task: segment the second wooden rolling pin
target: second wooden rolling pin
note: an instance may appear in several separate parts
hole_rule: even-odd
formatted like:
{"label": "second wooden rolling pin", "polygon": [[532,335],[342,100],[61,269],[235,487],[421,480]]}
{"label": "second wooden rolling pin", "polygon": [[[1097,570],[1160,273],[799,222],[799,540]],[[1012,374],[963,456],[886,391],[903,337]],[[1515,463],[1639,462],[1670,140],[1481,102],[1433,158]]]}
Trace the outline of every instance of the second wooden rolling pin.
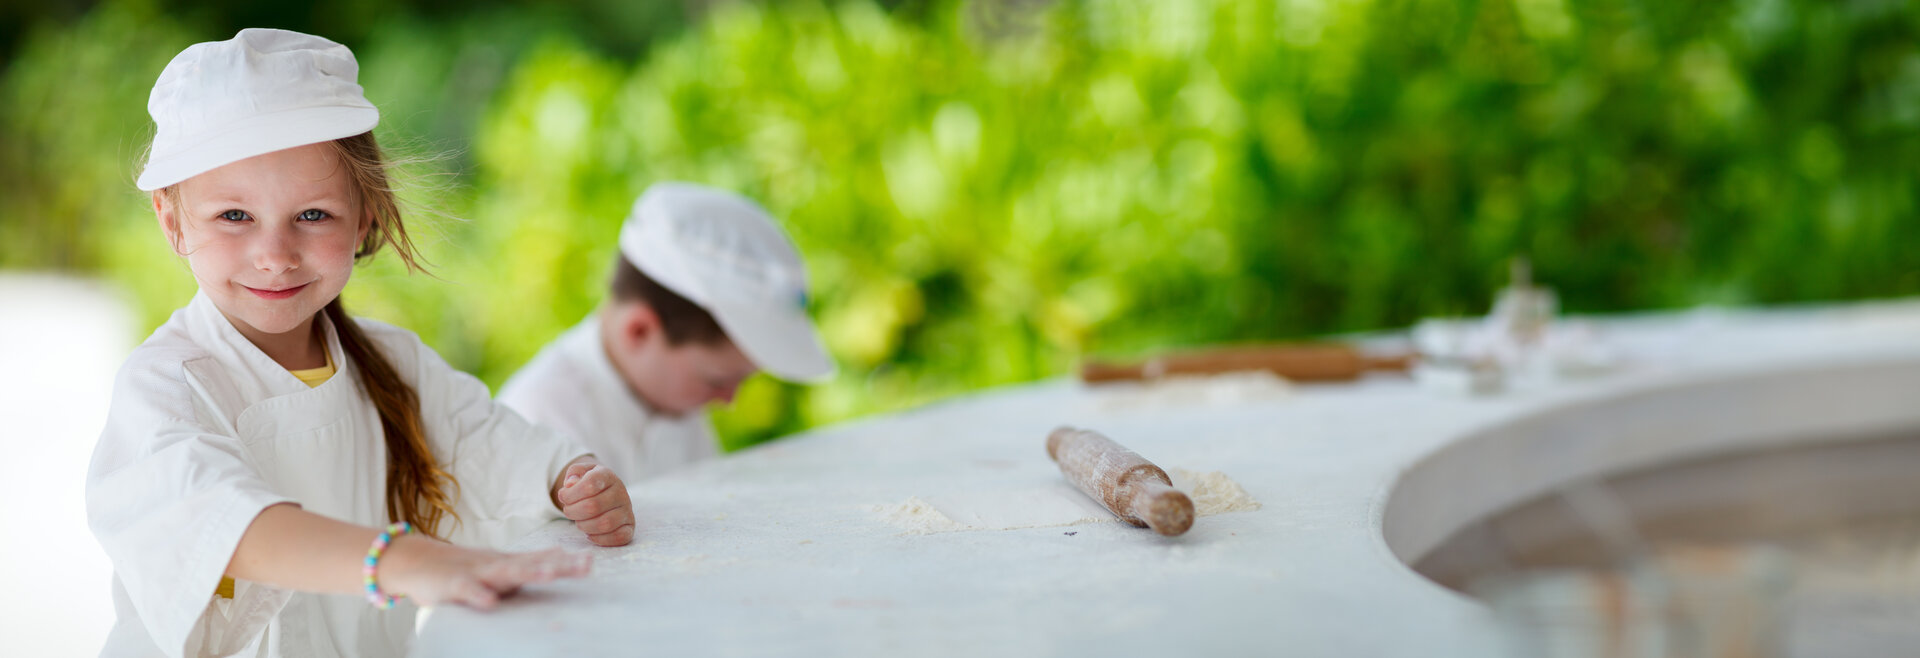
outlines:
{"label": "second wooden rolling pin", "polygon": [[1355,379],[1367,371],[1382,370],[1405,370],[1411,361],[1410,355],[1371,355],[1347,345],[1335,343],[1299,343],[1227,347],[1163,355],[1136,363],[1087,362],[1081,369],[1081,379],[1089,383],[1150,379],[1180,375],[1208,375],[1238,371],[1265,370],[1294,381],[1338,381]]}
{"label": "second wooden rolling pin", "polygon": [[1173,536],[1187,532],[1195,518],[1194,506],[1189,496],[1171,487],[1171,479],[1162,469],[1108,438],[1095,432],[1063,426],[1052,431],[1047,439],[1047,450],[1069,482],[1122,519],[1136,526],[1147,527],[1162,535]]}

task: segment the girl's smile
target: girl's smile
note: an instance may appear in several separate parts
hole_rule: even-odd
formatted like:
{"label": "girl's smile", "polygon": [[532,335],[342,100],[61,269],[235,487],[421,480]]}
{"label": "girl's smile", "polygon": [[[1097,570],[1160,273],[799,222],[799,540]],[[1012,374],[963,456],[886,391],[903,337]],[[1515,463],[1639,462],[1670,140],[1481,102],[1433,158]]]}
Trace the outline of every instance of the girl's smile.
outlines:
{"label": "girl's smile", "polygon": [[264,299],[274,300],[290,298],[306,288],[307,284],[302,284],[288,288],[272,289],[263,289],[244,286],[252,293]]}

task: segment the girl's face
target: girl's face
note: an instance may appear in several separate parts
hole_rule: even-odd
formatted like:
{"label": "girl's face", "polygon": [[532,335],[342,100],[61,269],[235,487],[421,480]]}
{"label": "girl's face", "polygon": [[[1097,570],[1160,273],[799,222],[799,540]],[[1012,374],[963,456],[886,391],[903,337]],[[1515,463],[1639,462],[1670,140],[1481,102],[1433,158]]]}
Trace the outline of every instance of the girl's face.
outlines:
{"label": "girl's face", "polygon": [[355,251],[369,229],[348,170],[331,144],[319,143],[274,152],[235,162],[196,176],[180,184],[177,208],[160,191],[153,194],[156,215],[178,254],[186,257],[200,288],[244,336],[261,346],[290,339],[303,344],[311,328],[315,315],[341,293],[351,273]]}

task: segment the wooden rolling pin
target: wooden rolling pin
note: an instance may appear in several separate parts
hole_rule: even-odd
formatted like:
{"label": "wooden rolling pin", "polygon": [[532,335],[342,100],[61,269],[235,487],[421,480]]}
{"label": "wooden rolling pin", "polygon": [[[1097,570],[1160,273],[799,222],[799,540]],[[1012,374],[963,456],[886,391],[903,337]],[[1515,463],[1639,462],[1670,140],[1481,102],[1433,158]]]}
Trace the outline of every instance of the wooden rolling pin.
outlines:
{"label": "wooden rolling pin", "polygon": [[1174,536],[1184,533],[1191,527],[1195,517],[1194,505],[1187,495],[1173,488],[1165,471],[1103,435],[1092,431],[1063,426],[1052,431],[1047,438],[1047,450],[1068,481],[1119,517],[1135,526],[1148,527],[1161,535]]}
{"label": "wooden rolling pin", "polygon": [[1206,375],[1238,371],[1265,370],[1294,381],[1341,381],[1354,379],[1369,370],[1405,370],[1413,359],[1408,355],[1386,356],[1367,355],[1350,346],[1333,343],[1300,343],[1234,347],[1169,354],[1130,364],[1087,362],[1081,369],[1081,380],[1090,383],[1151,379],[1174,375]]}

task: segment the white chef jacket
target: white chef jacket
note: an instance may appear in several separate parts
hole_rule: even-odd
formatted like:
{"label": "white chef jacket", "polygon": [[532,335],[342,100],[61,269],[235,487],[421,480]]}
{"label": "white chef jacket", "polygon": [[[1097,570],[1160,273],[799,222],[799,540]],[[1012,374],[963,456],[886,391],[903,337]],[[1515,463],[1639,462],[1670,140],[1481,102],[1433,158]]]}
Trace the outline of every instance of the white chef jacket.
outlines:
{"label": "white chef jacket", "polygon": [[[416,608],[404,599],[391,610],[374,609],[362,596],[302,593],[237,579],[231,601],[213,595],[243,533],[264,508],[285,501],[311,512],[365,526],[385,526],[386,449],[378,413],[359,388],[357,364],[345,355],[325,314],[319,318],[338,372],[311,389],[242,336],[204,294],[199,294],[130,355],[117,376],[108,419],[89,468],[86,499],[89,526],[111,560],[117,620],[102,654],[108,656],[209,655],[320,656],[402,655],[412,637]],[[560,515],[548,490],[568,462],[588,452],[576,443],[491,402],[484,383],[451,367],[410,332],[375,321],[357,321],[418,394],[426,434],[436,459],[460,484],[453,504],[460,521],[444,520],[441,530],[455,544],[497,547]]]}
{"label": "white chef jacket", "polygon": [[629,484],[719,455],[717,439],[704,410],[677,418],[651,412],[620,376],[603,347],[599,315],[594,313],[550,344],[504,384],[497,399],[534,422],[561,430],[589,447],[598,459]]}

